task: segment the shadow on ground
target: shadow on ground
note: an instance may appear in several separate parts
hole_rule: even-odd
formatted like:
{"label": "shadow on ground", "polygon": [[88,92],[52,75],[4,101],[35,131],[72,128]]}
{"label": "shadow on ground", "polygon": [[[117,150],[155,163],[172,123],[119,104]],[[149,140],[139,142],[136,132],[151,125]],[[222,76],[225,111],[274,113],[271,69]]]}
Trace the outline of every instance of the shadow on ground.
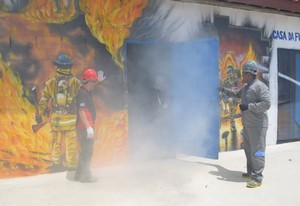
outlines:
{"label": "shadow on ground", "polygon": [[208,163],[198,162],[196,163],[201,164],[203,165],[215,167],[218,170],[216,171],[210,171],[209,173],[218,177],[216,178],[223,181],[236,182],[246,182],[249,180],[247,179],[242,177],[242,173],[244,172],[238,171],[229,170],[219,165]]}

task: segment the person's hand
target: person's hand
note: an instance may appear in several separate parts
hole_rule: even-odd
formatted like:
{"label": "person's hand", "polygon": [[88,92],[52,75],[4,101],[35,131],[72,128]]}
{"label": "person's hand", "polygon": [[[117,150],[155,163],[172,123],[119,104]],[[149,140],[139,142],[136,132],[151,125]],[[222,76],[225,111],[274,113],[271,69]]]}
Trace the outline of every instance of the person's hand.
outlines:
{"label": "person's hand", "polygon": [[94,131],[92,127],[88,127],[87,130],[87,138],[90,139],[94,138]]}
{"label": "person's hand", "polygon": [[35,118],[35,119],[38,124],[41,123],[42,123],[42,117],[40,115],[36,115]]}
{"label": "person's hand", "polygon": [[248,104],[240,104],[239,106],[241,111],[249,110],[248,109]]}

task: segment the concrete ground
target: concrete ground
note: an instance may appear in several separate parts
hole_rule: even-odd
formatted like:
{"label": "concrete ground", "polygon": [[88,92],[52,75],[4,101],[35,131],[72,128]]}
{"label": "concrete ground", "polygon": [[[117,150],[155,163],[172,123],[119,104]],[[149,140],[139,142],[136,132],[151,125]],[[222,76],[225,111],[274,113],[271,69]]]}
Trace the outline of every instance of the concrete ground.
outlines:
{"label": "concrete ground", "polygon": [[266,167],[264,174],[265,178],[262,186],[254,189],[246,188],[246,180],[240,176],[245,170],[245,159],[243,151],[221,152],[218,160],[181,156],[176,159],[168,159],[156,161],[143,162],[117,166],[93,169],[94,175],[98,177],[99,181],[95,183],[83,183],[68,181],[65,173],[48,174],[30,177],[0,180],[0,206],[23,205],[29,206],[33,205],[73,206],[194,206],[202,205],[207,206],[261,206],[282,206],[300,206],[300,142],[294,142],[267,147]]}

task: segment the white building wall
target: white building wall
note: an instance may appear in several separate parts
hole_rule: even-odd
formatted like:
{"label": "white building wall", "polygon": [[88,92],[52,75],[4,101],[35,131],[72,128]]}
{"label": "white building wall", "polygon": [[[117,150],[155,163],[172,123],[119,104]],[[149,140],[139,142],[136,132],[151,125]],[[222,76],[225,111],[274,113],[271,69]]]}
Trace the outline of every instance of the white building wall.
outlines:
{"label": "white building wall", "polygon": [[[270,63],[270,78],[269,82],[271,98],[271,107],[268,111],[269,119],[269,127],[267,135],[267,145],[271,145],[276,144],[277,140],[278,98],[278,71],[277,50],[278,48],[293,49],[300,49],[300,18],[270,13],[266,13],[254,11],[223,7],[191,3],[174,2],[170,1],[165,1],[166,8],[170,8],[170,4],[173,4],[174,8],[170,17],[178,15],[185,18],[183,25],[171,36],[172,40],[183,41],[187,38],[189,33],[197,28],[197,22],[209,19],[213,22],[213,16],[216,15],[228,16],[230,24],[236,26],[242,26],[246,23],[251,22],[252,25],[260,29],[263,29],[265,36],[272,38],[274,31],[278,33],[285,34],[286,38],[280,38],[276,36],[272,41],[270,56],[271,56]],[[290,39],[291,36],[294,36],[294,39]],[[190,12],[183,12],[187,10]]]}

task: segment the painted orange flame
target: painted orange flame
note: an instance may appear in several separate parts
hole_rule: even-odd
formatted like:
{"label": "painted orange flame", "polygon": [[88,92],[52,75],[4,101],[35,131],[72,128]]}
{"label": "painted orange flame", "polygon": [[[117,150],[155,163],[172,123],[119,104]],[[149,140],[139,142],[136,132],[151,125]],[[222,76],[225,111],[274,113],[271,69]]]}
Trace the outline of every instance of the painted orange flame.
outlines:
{"label": "painted orange flame", "polygon": [[[129,35],[131,26],[136,19],[142,15],[142,12],[148,1],[146,0],[88,0],[79,0],[80,8],[85,14],[86,23],[90,29],[93,36],[97,38],[99,42],[105,44],[107,49],[111,54],[114,61],[121,68],[123,68],[124,57],[120,49],[122,48],[124,41]],[[59,1],[51,0],[35,0],[33,1],[29,1],[29,4],[23,9],[23,13],[17,14],[30,21],[36,22],[57,23],[64,23],[73,20],[78,14],[75,5],[75,0],[63,0]],[[0,16],[6,16],[7,12],[3,8],[0,12]]]}
{"label": "painted orange flame", "polygon": [[24,10],[23,16],[28,19],[31,20],[50,23],[64,23],[73,20],[77,15],[77,13],[75,7],[75,0],[62,0],[58,1],[52,0],[34,0],[29,3]]}
{"label": "painted orange flame", "polygon": [[6,64],[0,59],[0,72],[1,76],[0,81],[0,93],[5,95],[0,96],[1,105],[0,106],[0,113],[1,125],[0,134],[1,138],[0,151],[0,178],[29,175],[46,172],[46,168],[49,166],[50,156],[49,152],[50,150],[50,139],[46,128],[39,132],[39,134],[35,134],[32,132],[31,125],[34,124],[34,107],[26,98],[22,97],[22,90],[20,78],[15,77],[10,66]]}
{"label": "painted orange flame", "polygon": [[219,62],[220,74],[220,79],[223,80],[225,79],[227,75],[226,72],[226,68],[230,65],[237,69],[241,70],[242,66],[243,68],[244,63],[250,60],[256,60],[256,54],[251,43],[249,43],[248,50],[245,55],[242,61],[238,62],[237,63],[233,55],[233,54],[230,53],[226,54],[223,61],[220,58]]}
{"label": "painted orange flame", "polygon": [[111,164],[117,164],[122,163],[127,160],[128,156],[128,113],[126,110],[104,115],[96,115],[99,123],[97,126],[98,130],[97,134],[98,138],[95,144],[93,163],[94,166],[106,165]]}
{"label": "painted orange flame", "polygon": [[235,60],[232,54],[230,53],[228,53],[228,55],[227,53],[225,57],[223,62],[220,58],[219,63],[219,68],[221,68],[220,71],[220,75],[221,79],[225,79],[227,75],[226,70],[226,68],[229,66],[233,66],[231,67],[237,68],[237,65]]}
{"label": "painted orange flame", "polygon": [[120,49],[123,45],[125,38],[129,36],[130,30],[129,30],[135,20],[142,15],[142,12],[147,3],[147,0],[94,0],[90,1],[86,0],[80,0],[80,8],[85,14],[86,23],[90,29],[94,37],[95,37],[102,43],[106,45],[108,51],[111,53],[114,60],[117,65],[122,68],[124,67],[123,63],[124,59],[123,55],[121,54]]}
{"label": "painted orange flame", "polygon": [[240,63],[240,68],[242,68],[245,63],[250,60],[256,61],[256,54],[254,50],[253,51],[253,47],[251,43],[249,43],[248,51],[247,52],[244,58]]}

